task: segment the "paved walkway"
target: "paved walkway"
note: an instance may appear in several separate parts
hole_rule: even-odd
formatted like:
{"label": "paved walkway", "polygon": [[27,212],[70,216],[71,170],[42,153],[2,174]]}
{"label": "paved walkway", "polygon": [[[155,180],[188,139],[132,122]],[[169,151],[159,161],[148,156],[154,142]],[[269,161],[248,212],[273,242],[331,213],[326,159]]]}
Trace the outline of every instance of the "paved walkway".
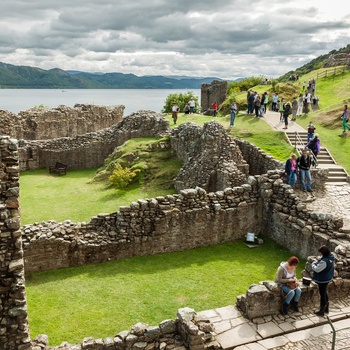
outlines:
{"label": "paved walkway", "polygon": [[[301,309],[299,313],[292,313],[291,311],[289,316],[276,315],[259,318],[250,321],[242,316],[241,312],[234,306],[227,306],[225,307],[199,312],[196,317],[203,319],[207,319],[214,323],[216,339],[222,349],[227,350],[233,349],[238,350],[302,349],[330,349],[329,345],[332,340],[332,331],[327,319],[314,315],[313,309],[307,308]],[[333,323],[336,330],[339,331],[337,344],[338,348],[344,341],[350,346],[350,295],[349,298],[336,304],[331,303],[329,316]]]}
{"label": "paved walkway", "polygon": [[[324,192],[315,193],[312,201],[309,196],[300,191],[296,190],[297,193],[300,198],[305,201],[306,205],[309,210],[316,211],[322,213],[331,213],[336,216],[344,218],[344,231],[350,230],[350,183],[343,183],[340,185],[336,185],[332,183],[328,183]],[[283,130],[284,123],[280,121],[280,114],[276,112],[267,111],[263,119],[272,126],[275,130],[282,131],[291,131],[306,132],[303,128],[295,122],[291,121],[290,122],[288,130]],[[325,164],[321,164],[320,167],[332,167]]]}

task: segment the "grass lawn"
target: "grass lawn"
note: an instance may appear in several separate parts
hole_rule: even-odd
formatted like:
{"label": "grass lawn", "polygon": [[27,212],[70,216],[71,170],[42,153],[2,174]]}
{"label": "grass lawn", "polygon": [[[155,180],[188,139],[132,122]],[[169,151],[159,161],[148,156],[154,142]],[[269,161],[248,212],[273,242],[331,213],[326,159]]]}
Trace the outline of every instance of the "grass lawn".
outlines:
{"label": "grass lawn", "polygon": [[[86,336],[102,337],[113,336],[120,331],[128,329],[134,324],[140,321],[154,325],[167,318],[175,318],[177,309],[186,306],[191,307],[198,311],[234,304],[236,296],[245,292],[250,285],[259,281],[273,279],[280,261],[288,259],[290,253],[269,239],[264,238],[265,244],[256,248],[250,249],[240,240],[235,242],[181,252],[133,258],[87,266],[35,273],[27,277],[26,285],[29,309],[29,324],[32,338],[41,333],[48,334],[51,345],[59,345],[63,340],[72,343],[80,342]],[[299,278],[305,262],[301,261],[298,271]]]}
{"label": "grass lawn", "polygon": [[230,120],[230,116],[223,116],[215,117],[199,115],[192,115],[186,116],[181,113],[178,118],[177,124],[174,125],[170,115],[165,116],[170,122],[171,128],[187,122],[193,122],[201,125],[212,120],[217,121],[225,127],[231,136],[244,139],[265,151],[266,153],[270,154],[279,160],[284,161],[289,158],[291,152],[295,151],[293,147],[288,142],[283,132],[272,130],[271,126],[264,121],[243,113],[239,113],[236,118],[234,128],[229,128]]}

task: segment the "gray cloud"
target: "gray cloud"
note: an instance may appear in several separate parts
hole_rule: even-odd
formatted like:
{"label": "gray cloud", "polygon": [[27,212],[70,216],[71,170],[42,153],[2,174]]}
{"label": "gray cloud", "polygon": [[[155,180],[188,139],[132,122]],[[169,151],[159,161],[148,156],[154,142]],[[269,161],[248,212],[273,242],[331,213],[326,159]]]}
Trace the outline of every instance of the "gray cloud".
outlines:
{"label": "gray cloud", "polygon": [[[225,0],[179,0],[171,2],[164,0],[138,0],[131,2],[104,0],[60,0],[38,0],[34,2],[25,0],[15,0],[0,4],[0,60],[8,63],[34,65],[44,68],[80,69],[90,71],[120,71],[125,73],[146,74],[215,75],[226,79],[244,75],[279,75],[333,49],[347,45],[350,32],[348,14],[343,11],[331,16],[325,0],[289,0],[282,2],[278,0],[236,0],[232,2]],[[342,0],[333,0],[332,5],[340,4]]]}

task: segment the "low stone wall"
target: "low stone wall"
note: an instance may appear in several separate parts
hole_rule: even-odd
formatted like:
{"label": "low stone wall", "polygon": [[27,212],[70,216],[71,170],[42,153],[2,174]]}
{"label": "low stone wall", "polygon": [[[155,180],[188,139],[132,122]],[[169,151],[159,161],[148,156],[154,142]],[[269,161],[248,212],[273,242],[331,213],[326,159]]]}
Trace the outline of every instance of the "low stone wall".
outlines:
{"label": "low stone wall", "polygon": [[109,350],[113,349],[120,350],[130,349],[145,350],[161,349],[184,350],[203,350],[211,348],[216,345],[218,347],[212,332],[213,330],[209,320],[197,317],[196,313],[193,309],[187,308],[178,309],[176,320],[167,320],[163,321],[157,326],[150,326],[140,322],[134,325],[130,331],[124,331],[120,332],[113,338],[99,339],[95,339],[91,337],[85,338],[82,343],[72,345],[66,342],[56,347],[49,347],[49,338],[45,335],[40,335],[33,339],[32,343],[33,349],[60,350]]}
{"label": "low stone wall", "polygon": [[169,123],[162,115],[149,111],[139,111],[124,118],[120,123],[99,131],[71,137],[58,138],[51,140],[29,141],[21,140],[19,154],[21,171],[26,170],[43,168],[47,168],[52,165],[57,161],[68,164],[70,169],[76,169],[95,168],[101,166],[108,155],[112,153],[115,148],[132,138],[162,135],[167,133],[169,128]]}
{"label": "low stone wall", "polygon": [[122,120],[125,107],[120,105],[118,106],[105,106],[78,104],[72,108],[62,105],[55,108],[34,108],[21,112],[17,115],[7,111],[0,110],[0,134],[10,136],[17,139],[34,140],[40,140],[53,139],[63,137],[71,137],[97,131],[111,126],[118,123]]}
{"label": "low stone wall", "polygon": [[[245,295],[241,295],[237,297],[237,307],[242,311],[244,315],[250,319],[258,318],[273,315],[280,313],[283,300],[281,294],[281,290],[276,283],[269,281],[265,281],[253,285],[248,289]],[[302,295],[299,302],[300,307],[317,307],[319,304],[319,298],[318,287],[316,283],[312,282],[310,286],[305,286],[300,282],[300,286],[302,291]],[[350,288],[350,279],[337,278],[328,285],[328,292],[331,300],[335,301],[343,298],[348,297]]]}
{"label": "low stone wall", "polygon": [[178,191],[184,189],[199,186],[208,191],[213,191],[222,190],[229,187],[239,186],[246,183],[249,170],[249,166],[243,158],[240,150],[233,139],[227,134],[222,125],[212,121],[213,122],[205,123],[203,127],[193,123],[183,124],[171,131],[171,146],[178,158],[182,160],[184,165],[177,176],[174,181],[175,187]]}
{"label": "low stone wall", "polygon": [[130,206],[120,207],[118,212],[107,214],[101,214],[91,219],[89,223],[74,223],[67,221],[62,223],[48,222],[30,225],[25,225],[22,229],[26,272],[54,269],[65,267],[82,265],[123,258],[184,250],[231,241],[244,237],[248,231],[259,232],[261,225],[261,205],[259,201],[257,183],[253,178],[252,183],[214,193],[208,193],[202,188],[184,190],[177,194],[134,202]]}
{"label": "low stone wall", "polygon": [[20,229],[19,206],[19,183],[17,141],[3,136],[0,139],[0,181],[1,185],[0,190],[0,322],[0,350],[24,350],[30,348],[30,342],[28,325],[23,256],[21,233]]}

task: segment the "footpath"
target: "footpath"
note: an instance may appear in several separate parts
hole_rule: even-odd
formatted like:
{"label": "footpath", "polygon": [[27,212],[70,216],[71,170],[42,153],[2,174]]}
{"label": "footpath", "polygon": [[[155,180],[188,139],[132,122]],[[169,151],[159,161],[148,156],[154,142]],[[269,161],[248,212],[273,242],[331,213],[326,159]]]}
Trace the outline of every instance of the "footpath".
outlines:
{"label": "footpath", "polygon": [[[303,308],[297,313],[290,311],[288,316],[276,315],[268,316],[250,320],[242,316],[241,312],[234,306],[228,306],[221,308],[199,312],[196,317],[209,320],[213,324],[217,342],[223,350],[257,350],[308,349],[312,348],[316,350],[323,349],[332,349],[333,332],[327,318],[317,316],[313,313],[314,309],[307,308]],[[350,349],[350,297],[346,300],[339,301],[335,304],[331,300],[329,317],[336,331],[336,335],[335,350]]]}
{"label": "footpath", "polygon": [[[326,214],[331,213],[335,216],[342,217],[344,224],[344,232],[350,233],[350,183],[345,181],[347,175],[345,171],[342,167],[338,166],[329,152],[325,147],[321,147],[321,151],[318,157],[319,161],[318,168],[325,168],[329,170],[330,174],[330,178],[326,184],[324,192],[314,192],[314,196],[311,201],[310,198],[296,188],[295,190],[300,198],[305,201],[307,209]],[[283,129],[284,125],[284,122],[280,121],[280,114],[276,112],[268,111],[267,112],[262,119],[270,125],[275,130],[285,132],[288,139],[292,146],[294,146],[294,140],[296,131],[301,137],[301,139],[306,146],[306,130],[295,122],[290,120],[289,125],[287,130]],[[345,174],[345,177],[341,174]]]}

